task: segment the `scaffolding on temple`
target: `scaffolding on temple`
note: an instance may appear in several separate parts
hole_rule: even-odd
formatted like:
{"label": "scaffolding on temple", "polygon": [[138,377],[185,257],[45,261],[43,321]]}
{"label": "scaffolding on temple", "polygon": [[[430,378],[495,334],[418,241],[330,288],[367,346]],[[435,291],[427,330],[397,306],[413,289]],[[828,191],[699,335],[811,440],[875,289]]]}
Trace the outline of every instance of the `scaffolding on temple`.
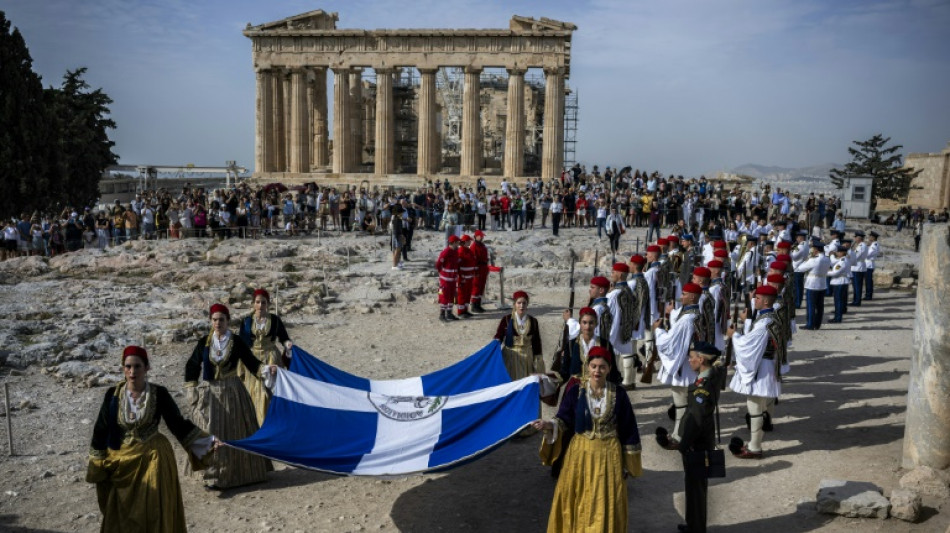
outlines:
{"label": "scaffolding on temple", "polygon": [[578,115],[578,93],[567,85],[566,90],[564,112],[564,125],[563,166],[568,168],[573,167],[576,163],[576,139]]}

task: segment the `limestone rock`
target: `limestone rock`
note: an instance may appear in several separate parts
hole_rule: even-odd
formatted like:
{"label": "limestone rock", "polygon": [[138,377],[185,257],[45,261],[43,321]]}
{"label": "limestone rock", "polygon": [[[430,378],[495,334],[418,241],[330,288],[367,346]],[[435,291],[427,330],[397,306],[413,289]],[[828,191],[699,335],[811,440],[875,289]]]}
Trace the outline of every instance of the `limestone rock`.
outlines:
{"label": "limestone rock", "polygon": [[928,466],[920,466],[905,474],[900,480],[900,487],[907,489],[913,489],[925,494],[936,496],[942,498],[950,498],[950,484],[948,480],[949,475],[945,472],[938,471]]}
{"label": "limestone rock", "polygon": [[919,517],[922,502],[920,494],[916,491],[911,489],[897,489],[892,491],[890,499],[891,509],[890,513],[892,517],[911,522],[916,522]]}
{"label": "limestone rock", "polygon": [[817,511],[822,513],[833,514],[849,517],[886,519],[890,509],[890,502],[883,495],[878,487],[871,483],[840,480],[825,479],[820,482],[817,498]]}

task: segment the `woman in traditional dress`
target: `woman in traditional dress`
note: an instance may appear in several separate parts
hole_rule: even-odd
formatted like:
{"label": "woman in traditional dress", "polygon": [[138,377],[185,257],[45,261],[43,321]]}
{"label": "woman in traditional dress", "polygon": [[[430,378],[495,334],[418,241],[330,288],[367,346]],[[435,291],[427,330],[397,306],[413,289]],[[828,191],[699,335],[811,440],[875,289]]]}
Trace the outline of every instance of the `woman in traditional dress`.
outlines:
{"label": "woman in traditional dress", "polygon": [[[269,312],[270,299],[268,291],[258,288],[253,294],[254,312],[242,321],[239,336],[250,347],[255,357],[264,364],[288,368],[290,363],[292,343],[282,320],[275,314]],[[254,405],[259,426],[263,424],[270,398],[270,392],[256,375],[248,370],[242,362],[238,364],[238,374],[249,394]],[[279,352],[283,348],[283,355]]]}
{"label": "woman in traditional dress", "polygon": [[628,502],[625,475],[637,477],[642,474],[639,437],[635,415],[626,392],[606,379],[613,366],[612,358],[606,348],[592,347],[588,354],[588,379],[574,382],[566,389],[555,419],[534,421],[533,428],[544,432],[541,453],[542,462],[549,466],[566,450],[562,469],[556,487],[548,524],[547,532],[578,531],[627,531]]}
{"label": "woman in traditional dress", "polygon": [[[229,330],[230,315],[227,307],[222,304],[214,304],[210,310],[213,331],[198,342],[185,367],[185,383],[187,396],[191,406],[191,417],[199,427],[225,441],[245,438],[258,430],[259,426],[252,401],[237,374],[238,362],[242,363],[249,373],[262,379],[271,374],[272,368],[261,364],[244,341]],[[217,452],[213,460],[202,476],[206,488],[223,489],[264,481],[266,471],[274,469],[268,459],[225,446]]]}
{"label": "woman in traditional dress", "polygon": [[[568,349],[561,349],[564,342],[564,334],[559,338],[558,345],[555,351],[556,355],[552,369],[559,375],[561,384],[565,384],[565,389],[569,386],[571,381],[586,380],[588,376],[588,354],[593,347],[602,345],[600,341],[595,335],[595,331],[598,321],[596,310],[590,307],[583,307],[579,312],[577,321],[570,317],[570,311],[565,310],[563,315],[567,332]],[[623,381],[618,370],[612,367],[607,379],[614,384],[619,384]],[[613,355],[612,348],[608,343],[605,347]]]}
{"label": "woman in traditional dress", "polygon": [[170,442],[159,430],[159,422],[163,418],[168,429],[188,453],[189,461],[194,469],[202,469],[202,461],[217,445],[217,441],[181,415],[178,407],[166,388],[146,381],[149,364],[146,349],[136,346],[129,346],[123,351],[122,360],[125,381],[107,390],[93,430],[86,481],[96,484],[99,507],[104,517],[99,531],[123,533],[131,531],[145,531],[159,533],[177,533],[187,529],[175,458]]}
{"label": "woman in traditional dress", "polygon": [[502,317],[496,331],[495,339],[503,343],[502,351],[506,368],[513,381],[526,377],[532,374],[545,373],[539,326],[536,318],[528,314],[529,296],[525,291],[518,291],[513,294],[514,304],[514,310],[512,314]]}

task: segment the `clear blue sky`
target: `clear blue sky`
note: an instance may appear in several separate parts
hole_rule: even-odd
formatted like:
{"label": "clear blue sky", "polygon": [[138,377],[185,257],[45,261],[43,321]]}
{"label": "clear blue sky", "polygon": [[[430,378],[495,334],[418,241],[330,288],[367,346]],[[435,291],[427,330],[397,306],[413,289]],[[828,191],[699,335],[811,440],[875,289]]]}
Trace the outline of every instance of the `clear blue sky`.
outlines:
{"label": "clear blue sky", "polygon": [[578,159],[589,165],[626,165],[688,176],[750,163],[795,167],[848,160],[849,143],[881,132],[905,146],[905,152],[939,152],[950,139],[950,3],[946,0],[753,0],[681,1],[605,0],[564,2],[420,0],[388,1],[263,2],[247,0],[6,0],[1,8],[25,38],[44,85],[58,85],[65,70],[88,66],[87,81],[113,97],[112,116],[119,126],[112,134],[122,163],[223,165],[228,159],[253,167],[255,88],[250,43],[241,32],[247,23],[260,24],[316,9],[339,12],[339,28],[506,28],[511,14],[571,21],[579,26],[574,36],[571,86],[580,92]]}

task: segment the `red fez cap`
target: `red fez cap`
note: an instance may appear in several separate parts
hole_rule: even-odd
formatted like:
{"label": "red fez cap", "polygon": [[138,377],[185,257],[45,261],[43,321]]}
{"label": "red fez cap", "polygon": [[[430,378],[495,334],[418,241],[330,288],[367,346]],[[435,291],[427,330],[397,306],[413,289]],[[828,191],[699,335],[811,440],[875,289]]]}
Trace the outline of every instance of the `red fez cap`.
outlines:
{"label": "red fez cap", "polygon": [[258,296],[262,296],[269,301],[270,299],[269,292],[264,289],[258,289],[253,292],[253,297],[255,300]]}
{"label": "red fez cap", "polygon": [[125,348],[122,355],[122,361],[124,362],[125,358],[129,356],[137,356],[141,358],[144,362],[148,363],[148,355],[146,349],[143,347],[131,345]]}
{"label": "red fez cap", "polygon": [[610,282],[606,277],[600,276],[596,276],[591,279],[590,285],[605,288],[609,288]]}
{"label": "red fez cap", "polygon": [[455,235],[451,235],[448,239],[448,243],[450,244],[454,243],[459,242],[460,239]]}
{"label": "red fez cap", "polygon": [[776,261],[786,263],[786,267],[790,262],[791,264],[791,259],[790,255],[786,254],[778,254],[776,257]]}
{"label": "red fez cap", "polygon": [[524,291],[519,290],[514,293],[512,297],[515,301],[519,299],[519,298],[523,298],[527,300],[530,300],[528,294]]}
{"label": "red fez cap", "polygon": [[613,265],[612,270],[625,273],[629,273],[629,267],[626,263],[620,262],[618,262]]}
{"label": "red fez cap", "polygon": [[609,364],[613,365],[613,361],[609,351],[605,348],[601,346],[595,346],[590,348],[587,356],[588,362],[595,358],[602,358],[606,360]]}
{"label": "red fez cap", "polygon": [[784,283],[785,279],[783,275],[781,274],[771,274],[767,276],[767,282],[770,283]]}
{"label": "red fez cap", "polygon": [[225,314],[229,319],[230,317],[229,309],[223,304],[217,303],[211,306],[209,316],[217,313],[221,313]]}
{"label": "red fez cap", "polygon": [[471,236],[467,235],[469,234],[464,234],[461,238],[460,240],[463,242],[468,242],[472,240]]}
{"label": "red fez cap", "polygon": [[711,277],[711,273],[709,269],[705,267],[695,267],[692,273],[696,276],[704,278],[708,278]]}
{"label": "red fez cap", "polygon": [[711,269],[712,268],[718,268],[720,269],[724,267],[724,263],[722,261],[718,260],[712,260],[707,263],[707,267]]}
{"label": "red fez cap", "polygon": [[790,249],[791,245],[788,241],[780,241],[777,245],[777,249]]}
{"label": "red fez cap", "polygon": [[479,237],[483,237],[486,235],[480,230],[476,230],[474,233],[474,237],[478,238]]}
{"label": "red fez cap", "polygon": [[714,251],[714,257],[728,257],[728,253],[726,250],[722,249],[718,249]]}
{"label": "red fez cap", "polygon": [[769,266],[770,269],[779,270],[779,271],[783,271],[787,270],[787,265],[785,262],[779,261],[773,261]]}
{"label": "red fez cap", "polygon": [[777,296],[777,289],[769,285],[763,285],[756,288],[755,293],[756,295]]}
{"label": "red fez cap", "polygon": [[695,283],[688,283],[683,286],[682,292],[687,293],[698,294],[702,294],[702,287]]}
{"label": "red fez cap", "polygon": [[661,248],[657,245],[651,245],[646,248],[646,252],[651,253],[661,253]]}
{"label": "red fez cap", "polygon": [[646,262],[646,258],[641,255],[637,254],[630,258],[630,262],[636,264],[640,265],[644,265]]}
{"label": "red fez cap", "polygon": [[668,244],[669,242],[667,238],[665,238],[661,237],[656,240],[656,244],[660,246],[664,246]]}
{"label": "red fez cap", "polygon": [[596,312],[597,311],[590,307],[584,307],[580,309],[579,313],[579,317],[586,315],[590,315],[595,317],[597,316]]}
{"label": "red fez cap", "polygon": [[713,247],[714,249],[727,248],[728,245],[727,245],[726,241],[720,240],[718,240],[713,242]]}

